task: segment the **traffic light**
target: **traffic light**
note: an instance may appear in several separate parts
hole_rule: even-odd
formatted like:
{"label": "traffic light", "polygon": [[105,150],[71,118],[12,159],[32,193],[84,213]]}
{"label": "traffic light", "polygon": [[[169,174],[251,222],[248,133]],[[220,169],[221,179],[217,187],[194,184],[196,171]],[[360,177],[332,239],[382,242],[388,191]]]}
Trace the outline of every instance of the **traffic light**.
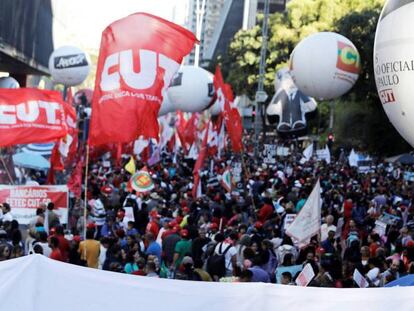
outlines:
{"label": "traffic light", "polygon": [[334,140],[334,136],[333,133],[329,133],[327,139],[327,144],[329,149],[331,149],[335,139]]}

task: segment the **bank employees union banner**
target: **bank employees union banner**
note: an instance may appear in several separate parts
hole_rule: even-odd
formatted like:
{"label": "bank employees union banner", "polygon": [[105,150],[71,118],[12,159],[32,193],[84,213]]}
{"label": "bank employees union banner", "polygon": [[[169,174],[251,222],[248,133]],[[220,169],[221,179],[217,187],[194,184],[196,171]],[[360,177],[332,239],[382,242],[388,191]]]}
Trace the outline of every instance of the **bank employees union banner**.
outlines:
{"label": "bank employees union banner", "polygon": [[67,223],[68,215],[68,191],[67,186],[18,186],[0,185],[0,201],[1,203],[5,202],[10,204],[13,217],[15,219],[21,224],[29,224],[35,215],[36,213],[36,209],[39,208],[42,203],[47,204],[52,201],[55,205],[55,212],[59,215],[60,223]]}
{"label": "bank employees union banner", "polygon": [[67,134],[67,127],[65,119],[64,103],[61,95],[58,91],[43,90],[27,88],[19,89],[0,89],[0,147],[21,144],[48,142],[62,138]]}
{"label": "bank employees union banner", "polygon": [[188,54],[197,40],[191,32],[177,25],[152,15],[143,13],[136,13],[112,23],[103,31],[96,76],[95,88],[92,103],[92,112],[89,142],[92,145],[121,142],[130,142],[136,140],[138,136],[142,135],[146,138],[158,138],[158,126],[157,117],[163,98],[173,76],[178,69],[184,56]]}

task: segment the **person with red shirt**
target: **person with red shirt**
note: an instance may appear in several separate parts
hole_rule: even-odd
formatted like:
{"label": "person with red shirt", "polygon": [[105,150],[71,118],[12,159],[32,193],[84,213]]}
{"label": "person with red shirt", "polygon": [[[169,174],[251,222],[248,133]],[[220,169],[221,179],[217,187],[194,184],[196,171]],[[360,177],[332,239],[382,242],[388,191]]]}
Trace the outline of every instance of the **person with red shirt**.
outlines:
{"label": "person with red shirt", "polygon": [[273,214],[274,210],[273,206],[270,204],[269,203],[265,203],[259,210],[258,215],[258,220],[263,223],[268,219],[269,219],[272,214]]}
{"label": "person with red shirt", "polygon": [[62,226],[57,226],[56,229],[56,234],[54,235],[59,241],[59,248],[63,261],[67,262],[68,261],[68,257],[70,246],[69,242],[64,236],[64,231]]}
{"label": "person with red shirt", "polygon": [[49,240],[49,246],[52,250],[51,254],[49,256],[50,259],[52,259],[64,262],[64,260],[61,253],[59,249],[59,239],[55,236],[51,236]]}
{"label": "person with red shirt", "polygon": [[150,214],[151,220],[147,225],[146,229],[146,233],[152,233],[156,238],[158,235],[158,231],[159,233],[160,227],[159,222],[161,217],[156,211],[152,211]]}

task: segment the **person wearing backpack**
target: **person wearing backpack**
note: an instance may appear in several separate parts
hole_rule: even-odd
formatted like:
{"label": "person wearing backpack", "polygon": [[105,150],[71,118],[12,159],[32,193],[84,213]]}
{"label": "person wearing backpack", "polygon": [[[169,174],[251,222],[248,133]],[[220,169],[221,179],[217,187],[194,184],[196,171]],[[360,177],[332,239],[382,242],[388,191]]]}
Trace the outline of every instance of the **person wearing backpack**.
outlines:
{"label": "person wearing backpack", "polygon": [[207,263],[207,272],[212,276],[215,281],[218,281],[220,278],[233,275],[237,265],[237,252],[236,248],[232,245],[231,241],[225,240],[224,236],[221,232],[215,235],[215,240],[218,244],[215,246],[213,254],[208,258]]}

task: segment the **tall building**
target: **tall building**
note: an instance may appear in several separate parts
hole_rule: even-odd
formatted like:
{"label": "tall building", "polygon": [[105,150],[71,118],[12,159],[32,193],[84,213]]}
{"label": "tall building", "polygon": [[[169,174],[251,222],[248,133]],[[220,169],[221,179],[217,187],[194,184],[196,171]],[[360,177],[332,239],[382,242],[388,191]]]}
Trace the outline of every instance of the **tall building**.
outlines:
{"label": "tall building", "polygon": [[[202,66],[208,62],[217,59],[218,56],[226,53],[228,45],[236,33],[241,29],[248,29],[253,27],[256,23],[257,13],[263,11],[265,0],[205,0],[205,4],[202,27],[200,42],[200,65]],[[196,34],[197,6],[197,1],[201,6],[202,0],[190,0],[186,27]],[[285,9],[286,3],[290,0],[270,0],[269,13],[280,12]],[[193,65],[195,57],[195,48],[184,62],[189,65]]]}
{"label": "tall building", "polygon": [[20,0],[2,0],[0,3],[0,72],[6,72],[17,80],[21,86],[26,86],[26,80],[28,75],[35,74],[47,74],[49,56],[53,50],[52,26],[53,20],[53,16],[51,0],[34,0],[30,1]]}
{"label": "tall building", "polygon": [[[204,60],[216,60],[219,55],[225,55],[228,47],[235,34],[242,29],[248,29],[254,26],[256,23],[257,12],[263,12],[265,0],[226,0],[220,15],[220,18],[215,28],[213,37],[203,55]],[[269,13],[281,12],[285,10],[286,4],[290,0],[270,0],[269,7]]]}
{"label": "tall building", "polygon": [[[216,28],[220,18],[222,10],[224,5],[227,0],[205,0],[204,10],[201,34],[201,38],[197,38],[200,40],[200,60],[204,60],[204,56],[210,45]],[[204,0],[190,0],[189,5],[187,25],[185,26],[195,34],[197,29],[196,25],[197,21],[197,1],[200,6],[199,10]],[[185,63],[189,65],[193,65],[195,58],[195,50],[195,48],[186,59]]]}

